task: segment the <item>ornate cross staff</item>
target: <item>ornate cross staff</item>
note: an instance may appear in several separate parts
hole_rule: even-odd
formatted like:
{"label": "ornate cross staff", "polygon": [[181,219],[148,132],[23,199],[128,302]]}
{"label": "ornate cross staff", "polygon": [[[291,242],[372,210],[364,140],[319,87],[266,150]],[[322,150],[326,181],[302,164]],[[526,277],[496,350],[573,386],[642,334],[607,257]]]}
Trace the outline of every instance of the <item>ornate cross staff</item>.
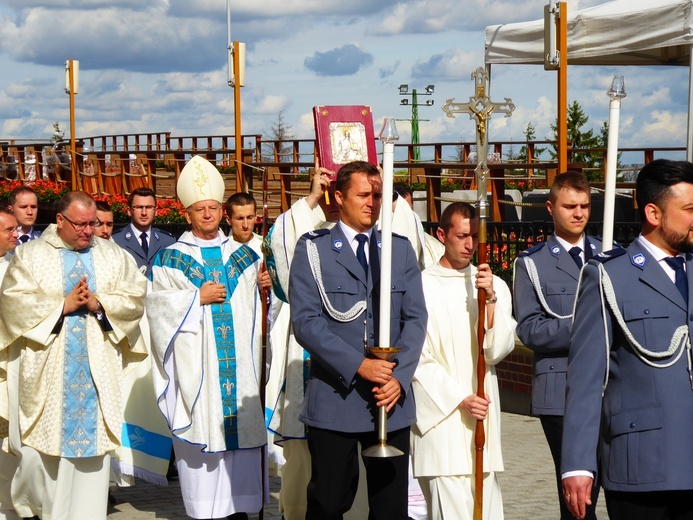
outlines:
{"label": "ornate cross staff", "polygon": [[[487,161],[487,122],[493,112],[503,113],[508,118],[516,107],[508,97],[503,103],[492,102],[487,94],[488,80],[488,73],[483,67],[479,67],[470,75],[475,84],[475,93],[467,103],[454,103],[452,98],[447,100],[442,108],[448,117],[454,117],[454,113],[467,113],[476,123],[476,136],[477,166],[475,170],[477,185],[477,215],[479,219],[478,242],[478,264],[487,263],[487,240],[486,221],[488,217],[487,183],[489,172]],[[475,434],[475,481],[474,520],[481,520],[483,509],[483,454],[485,439],[483,421],[477,420]],[[483,349],[485,334],[486,295],[483,289],[478,289],[478,318],[477,341],[478,346],[477,365],[477,396],[485,398],[484,384],[486,368]]]}

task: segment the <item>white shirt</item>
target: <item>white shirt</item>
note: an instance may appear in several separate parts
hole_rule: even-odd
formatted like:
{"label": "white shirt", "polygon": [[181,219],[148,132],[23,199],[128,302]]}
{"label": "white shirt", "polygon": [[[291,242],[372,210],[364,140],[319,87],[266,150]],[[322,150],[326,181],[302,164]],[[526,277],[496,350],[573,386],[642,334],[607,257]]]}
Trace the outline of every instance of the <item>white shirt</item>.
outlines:
{"label": "white shirt", "polygon": [[[355,255],[359,244],[358,240],[356,240],[356,236],[360,234],[366,235],[368,238],[368,242],[369,244],[373,227],[364,232],[360,233],[355,230],[344,223],[340,220],[338,224],[348,241],[351,248]],[[367,261],[369,261],[369,247],[364,247]]]}

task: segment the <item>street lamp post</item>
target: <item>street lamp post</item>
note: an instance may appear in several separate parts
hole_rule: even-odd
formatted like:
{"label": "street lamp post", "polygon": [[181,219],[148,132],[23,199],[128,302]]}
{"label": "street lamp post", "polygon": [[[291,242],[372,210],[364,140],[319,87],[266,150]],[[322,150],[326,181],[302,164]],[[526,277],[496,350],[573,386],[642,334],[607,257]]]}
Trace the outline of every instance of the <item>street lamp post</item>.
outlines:
{"label": "street lamp post", "polygon": [[[434,85],[429,85],[426,87],[424,92],[418,92],[414,88],[410,94],[406,83],[399,86],[399,94],[403,96],[412,96],[411,104],[412,108],[411,125],[411,142],[413,146],[412,157],[412,161],[420,161],[420,149],[417,145],[420,143],[419,134],[419,121],[429,121],[419,119],[418,114],[418,106],[431,106],[435,103],[433,99],[429,99],[424,103],[418,103],[418,95],[425,95],[429,96],[433,94],[434,90]],[[409,99],[402,99],[400,104],[405,106],[410,105]]]}

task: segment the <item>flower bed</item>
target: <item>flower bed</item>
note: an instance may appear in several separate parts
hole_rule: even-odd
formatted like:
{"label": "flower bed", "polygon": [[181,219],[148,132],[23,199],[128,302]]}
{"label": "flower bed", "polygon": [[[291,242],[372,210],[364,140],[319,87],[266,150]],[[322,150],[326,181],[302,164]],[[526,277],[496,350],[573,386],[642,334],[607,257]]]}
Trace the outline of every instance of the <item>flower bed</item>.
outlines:
{"label": "flower bed", "polygon": [[[62,197],[70,191],[66,184],[40,180],[30,183],[23,183],[17,180],[2,180],[0,184],[0,203],[9,204],[10,193],[16,188],[22,185],[27,185],[35,191],[40,206],[55,207]],[[185,209],[181,203],[171,199],[157,199],[156,204],[156,216],[154,222],[158,224],[175,223],[185,223]],[[94,199],[107,202],[112,208],[115,222],[130,222],[127,210],[127,198],[121,195],[113,195],[111,196],[102,196]]]}

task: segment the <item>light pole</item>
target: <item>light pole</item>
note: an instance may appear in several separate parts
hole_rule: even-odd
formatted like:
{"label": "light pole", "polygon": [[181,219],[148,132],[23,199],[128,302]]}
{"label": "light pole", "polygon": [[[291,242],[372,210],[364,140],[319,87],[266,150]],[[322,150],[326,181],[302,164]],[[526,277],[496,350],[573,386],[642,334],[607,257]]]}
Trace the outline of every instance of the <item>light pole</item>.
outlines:
{"label": "light pole", "polygon": [[235,147],[236,181],[236,191],[239,192],[245,191],[245,180],[243,171],[241,113],[241,87],[245,86],[245,43],[231,40],[231,9],[230,0],[227,0],[227,35],[228,67],[228,85],[233,88],[234,96],[234,127]]}
{"label": "light pole", "polygon": [[417,145],[420,143],[419,136],[419,121],[429,121],[427,120],[420,120],[418,116],[418,106],[430,106],[434,105],[434,99],[429,99],[424,103],[418,103],[418,95],[425,95],[429,96],[433,94],[435,86],[431,84],[427,86],[424,92],[420,93],[414,88],[410,94],[407,83],[399,86],[399,94],[402,96],[412,96],[411,103],[410,103],[408,98],[402,99],[400,104],[406,106],[411,104],[412,109],[411,124],[411,142],[413,146],[412,157],[413,161],[420,161],[420,149]]}
{"label": "light pole", "polygon": [[76,190],[81,189],[81,180],[77,173],[75,130],[75,96],[78,92],[79,65],[79,61],[75,60],[67,60],[65,63],[66,79],[65,91],[69,96],[70,128],[70,146],[71,168],[71,189]]}

